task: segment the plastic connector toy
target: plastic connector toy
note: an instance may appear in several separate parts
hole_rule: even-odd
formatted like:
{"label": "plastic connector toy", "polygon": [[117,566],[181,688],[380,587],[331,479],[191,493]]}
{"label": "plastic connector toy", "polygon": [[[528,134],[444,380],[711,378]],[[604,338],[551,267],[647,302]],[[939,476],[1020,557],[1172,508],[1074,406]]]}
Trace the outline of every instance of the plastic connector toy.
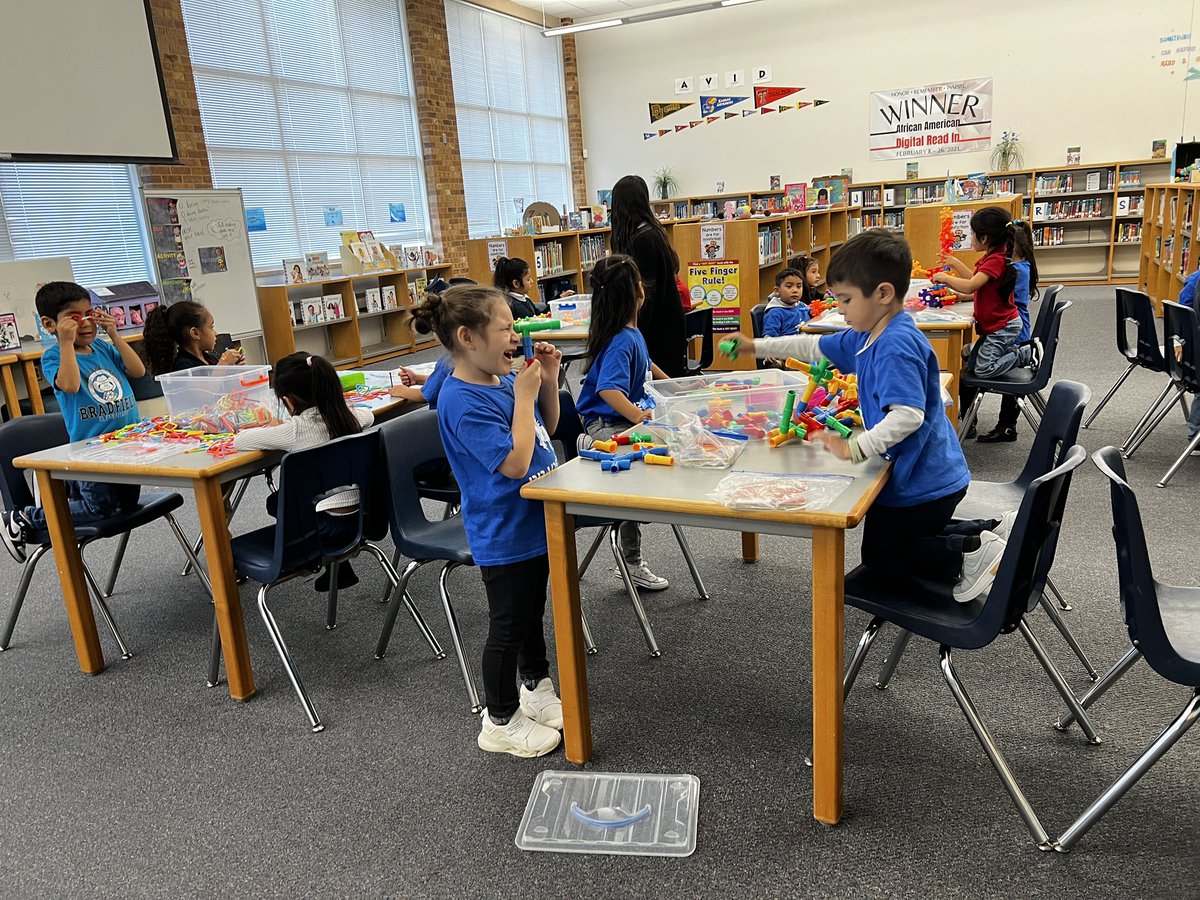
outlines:
{"label": "plastic connector toy", "polygon": [[537,331],[557,329],[561,328],[561,321],[552,319],[538,319],[524,319],[514,322],[513,327],[522,337],[524,355],[527,363],[533,361],[534,355],[532,333]]}
{"label": "plastic connector toy", "polygon": [[718,350],[725,355],[731,360],[737,360],[741,341],[733,338],[721,340],[718,344]]}
{"label": "plastic connector toy", "polygon": [[674,465],[674,458],[668,455],[648,454],[644,458],[644,463],[652,465],[670,466]]}
{"label": "plastic connector toy", "polygon": [[614,440],[608,440],[606,441],[597,441],[593,442],[593,449],[611,453],[615,453],[619,444]]}

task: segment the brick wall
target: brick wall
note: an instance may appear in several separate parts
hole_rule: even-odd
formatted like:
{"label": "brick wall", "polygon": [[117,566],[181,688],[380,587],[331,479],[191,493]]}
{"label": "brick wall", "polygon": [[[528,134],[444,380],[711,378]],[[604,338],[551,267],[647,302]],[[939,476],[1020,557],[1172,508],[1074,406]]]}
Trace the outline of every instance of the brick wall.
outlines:
{"label": "brick wall", "polygon": [[[563,68],[569,145],[569,156],[576,208],[588,204],[588,200],[583,153],[583,142],[577,56],[575,35],[570,34],[562,37]],[[562,25],[573,24],[571,19],[562,19]]]}
{"label": "brick wall", "polygon": [[444,261],[452,263],[454,274],[465,274],[467,269],[466,246],[468,231],[463,180],[445,12],[444,0],[405,0],[414,79],[414,89],[423,156],[432,234],[435,242],[441,244]]}
{"label": "brick wall", "polygon": [[180,162],[176,165],[139,166],[141,185],[146,188],[212,188],[210,167],[202,129],[180,0],[150,0],[156,39]]}

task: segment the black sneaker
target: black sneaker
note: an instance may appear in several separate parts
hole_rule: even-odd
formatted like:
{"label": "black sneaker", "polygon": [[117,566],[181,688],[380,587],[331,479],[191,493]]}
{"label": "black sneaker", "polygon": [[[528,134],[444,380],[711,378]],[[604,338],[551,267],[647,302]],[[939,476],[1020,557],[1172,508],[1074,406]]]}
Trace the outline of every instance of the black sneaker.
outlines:
{"label": "black sneaker", "polygon": [[1002,427],[998,425],[992,431],[982,434],[977,437],[977,442],[982,443],[1015,442],[1018,436],[1015,428],[1009,427]]}
{"label": "black sneaker", "polygon": [[9,553],[18,564],[26,562],[25,546],[27,541],[26,530],[28,523],[19,510],[4,511],[0,520],[0,539]]}

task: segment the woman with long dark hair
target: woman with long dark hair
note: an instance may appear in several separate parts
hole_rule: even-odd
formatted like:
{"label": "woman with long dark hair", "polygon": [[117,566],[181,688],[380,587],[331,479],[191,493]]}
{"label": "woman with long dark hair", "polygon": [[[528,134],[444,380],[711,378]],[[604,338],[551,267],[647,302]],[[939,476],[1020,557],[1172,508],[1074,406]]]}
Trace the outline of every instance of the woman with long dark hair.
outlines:
{"label": "woman with long dark hair", "polygon": [[613,253],[630,255],[635,261],[644,283],[646,297],[638,318],[638,327],[645,339],[652,362],[671,378],[686,375],[686,348],[684,308],[675,282],[680,262],[650,204],[647,184],[640,176],[630,175],[620,179],[613,187],[611,215]]}

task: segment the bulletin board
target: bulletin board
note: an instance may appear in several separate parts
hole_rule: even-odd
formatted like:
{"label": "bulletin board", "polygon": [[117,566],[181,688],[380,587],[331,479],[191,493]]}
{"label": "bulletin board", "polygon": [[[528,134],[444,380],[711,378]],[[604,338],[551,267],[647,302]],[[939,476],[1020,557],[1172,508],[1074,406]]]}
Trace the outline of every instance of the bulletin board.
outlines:
{"label": "bulletin board", "polygon": [[230,333],[235,338],[261,333],[262,329],[257,300],[253,263],[246,227],[244,205],[240,189],[213,189],[209,190],[146,190],[142,191],[157,284],[166,305],[188,299],[200,302],[212,312],[218,331]]}
{"label": "bulletin board", "polygon": [[70,257],[48,257],[42,258],[4,262],[0,262],[0,312],[16,313],[18,329],[22,337],[36,339],[38,333],[35,297],[38,285],[52,281],[75,281]]}

